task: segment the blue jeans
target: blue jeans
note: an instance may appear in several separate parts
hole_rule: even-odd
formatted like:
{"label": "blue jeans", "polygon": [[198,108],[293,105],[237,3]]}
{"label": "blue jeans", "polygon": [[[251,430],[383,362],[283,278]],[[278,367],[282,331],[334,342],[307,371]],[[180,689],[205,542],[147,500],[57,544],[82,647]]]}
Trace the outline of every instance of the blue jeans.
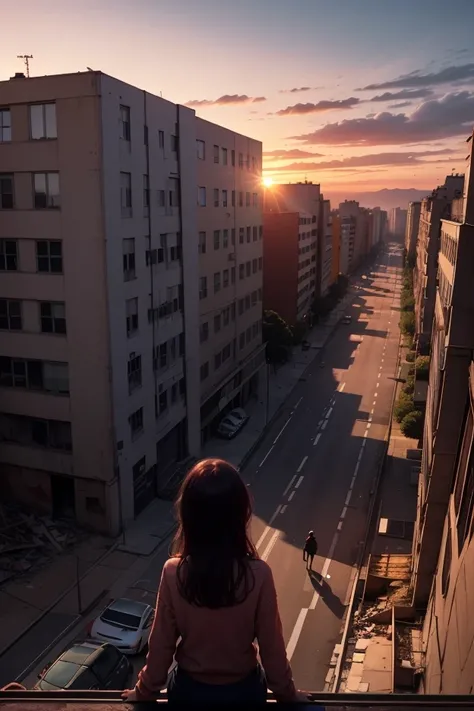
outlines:
{"label": "blue jeans", "polygon": [[243,679],[237,682],[229,684],[207,684],[197,681],[184,671],[176,667],[171,674],[167,687],[168,704],[218,704],[225,705],[229,703],[255,704],[266,703],[267,695],[267,686],[263,670],[259,665],[253,672]]}

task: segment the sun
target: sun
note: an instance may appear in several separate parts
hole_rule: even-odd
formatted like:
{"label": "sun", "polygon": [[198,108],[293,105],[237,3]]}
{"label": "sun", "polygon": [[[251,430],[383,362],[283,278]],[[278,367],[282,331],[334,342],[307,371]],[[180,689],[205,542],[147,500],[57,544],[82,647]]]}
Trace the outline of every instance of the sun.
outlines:
{"label": "sun", "polygon": [[263,185],[268,188],[272,186],[273,184],[273,179],[270,177],[265,177],[262,182],[263,182]]}

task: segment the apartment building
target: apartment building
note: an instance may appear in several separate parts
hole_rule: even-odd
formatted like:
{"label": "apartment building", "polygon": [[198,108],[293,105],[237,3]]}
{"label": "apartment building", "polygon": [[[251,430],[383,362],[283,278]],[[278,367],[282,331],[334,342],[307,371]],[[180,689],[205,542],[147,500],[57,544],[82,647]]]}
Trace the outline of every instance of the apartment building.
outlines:
{"label": "apartment building", "polygon": [[325,199],[321,194],[320,201],[318,232],[318,241],[317,270],[316,295],[323,298],[328,292],[329,288],[333,282],[332,275],[332,252],[333,246],[332,241],[332,219],[330,201]]}
{"label": "apartment building", "polygon": [[[209,344],[203,342],[199,322],[205,309],[219,309],[216,271],[225,259],[206,261],[217,230],[232,229],[226,221],[228,211],[237,230],[241,224],[231,204],[223,208],[225,186],[233,184],[238,205],[244,186],[258,182],[262,146],[196,118],[193,110],[172,103],[98,72],[91,72],[26,79],[21,75],[0,84],[0,189],[0,306],[2,318],[0,434],[1,496],[54,515],[71,513],[80,524],[114,534],[145,507],[170,469],[187,454],[199,455],[201,436],[201,408],[223,377],[229,359],[235,364],[236,345],[227,328],[231,352],[219,374],[216,359],[209,367],[209,390],[201,365],[227,346],[210,327]],[[253,334],[240,356],[233,397],[258,370],[253,353],[261,339]],[[249,209],[246,224],[260,226],[257,204]],[[251,243],[252,259],[262,245]],[[228,165],[223,164],[224,147],[228,149]],[[221,207],[214,207],[217,186]],[[248,318],[258,321],[257,306]],[[221,268],[221,286],[228,281]],[[217,145],[222,162],[215,163]],[[239,329],[246,322],[234,317]],[[230,252],[232,231],[227,232]]]}
{"label": "apartment building", "polygon": [[440,225],[441,236],[438,263],[438,283],[436,288],[433,329],[432,333],[430,373],[424,430],[422,464],[419,487],[417,524],[413,550],[414,588],[416,604],[427,602],[436,568],[450,498],[453,494],[459,506],[459,494],[453,491],[456,469],[459,465],[464,472],[459,475],[465,478],[466,463],[459,460],[460,433],[467,424],[469,390],[469,373],[474,345],[474,299],[472,295],[472,266],[474,260],[474,188],[472,174],[466,181],[463,223],[443,218]]}
{"label": "apartment building", "polygon": [[418,236],[416,251],[416,263],[414,271],[414,290],[416,331],[419,347],[422,352],[427,348],[430,343],[436,296],[436,285],[440,239],[441,219],[450,215],[450,207],[452,200],[458,197],[462,194],[464,179],[463,175],[451,175],[446,177],[445,183],[434,190],[432,194],[421,201]]}
{"label": "apartment building", "polygon": [[407,218],[407,210],[403,209],[399,207],[395,207],[390,210],[389,215],[389,219],[388,226],[389,232],[392,237],[401,237],[405,235],[406,226]]}
{"label": "apartment building", "polygon": [[407,214],[406,228],[405,233],[405,250],[410,264],[414,262],[416,257],[416,251],[421,209],[421,202],[414,201],[409,203]]}
{"label": "apartment building", "polygon": [[264,309],[275,311],[290,324],[305,321],[310,313],[311,306],[316,295],[317,280],[318,236],[319,212],[322,206],[319,184],[303,183],[274,185],[264,190],[264,268],[263,293]]}
{"label": "apartment building", "polygon": [[257,393],[259,385],[259,372],[265,363],[265,348],[262,342],[263,259],[262,186],[261,174],[262,158],[261,143],[205,121],[197,119],[198,150],[198,167],[199,297],[200,371],[201,394],[200,398],[202,441],[210,437],[215,421],[225,408],[244,405],[250,396]]}
{"label": "apartment building", "polygon": [[332,210],[331,215],[332,242],[331,265],[331,283],[335,282],[342,271],[342,263],[341,254],[342,250],[341,237],[341,221],[337,210]]}

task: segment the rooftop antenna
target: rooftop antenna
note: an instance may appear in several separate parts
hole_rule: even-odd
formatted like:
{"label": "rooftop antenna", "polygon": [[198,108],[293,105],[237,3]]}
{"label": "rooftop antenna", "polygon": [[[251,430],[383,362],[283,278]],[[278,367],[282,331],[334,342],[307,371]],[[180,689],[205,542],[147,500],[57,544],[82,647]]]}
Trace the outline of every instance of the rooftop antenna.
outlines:
{"label": "rooftop antenna", "polygon": [[26,72],[27,78],[30,78],[29,63],[29,59],[33,59],[33,55],[29,55],[23,54],[25,55],[17,55],[17,58],[25,60],[24,61],[24,63],[26,67]]}

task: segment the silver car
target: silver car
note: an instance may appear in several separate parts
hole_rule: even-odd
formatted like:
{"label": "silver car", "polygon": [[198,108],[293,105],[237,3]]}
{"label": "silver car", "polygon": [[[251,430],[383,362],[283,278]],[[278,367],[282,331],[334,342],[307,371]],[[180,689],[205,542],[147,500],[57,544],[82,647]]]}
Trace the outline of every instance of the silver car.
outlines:
{"label": "silver car", "polygon": [[236,435],[248,421],[249,417],[242,408],[236,408],[223,417],[218,426],[217,431],[218,435],[229,440]]}
{"label": "silver car", "polygon": [[121,598],[111,602],[93,623],[90,632],[90,637],[94,640],[111,643],[124,654],[138,654],[146,648],[154,617],[154,608],[147,604],[126,598]]}

